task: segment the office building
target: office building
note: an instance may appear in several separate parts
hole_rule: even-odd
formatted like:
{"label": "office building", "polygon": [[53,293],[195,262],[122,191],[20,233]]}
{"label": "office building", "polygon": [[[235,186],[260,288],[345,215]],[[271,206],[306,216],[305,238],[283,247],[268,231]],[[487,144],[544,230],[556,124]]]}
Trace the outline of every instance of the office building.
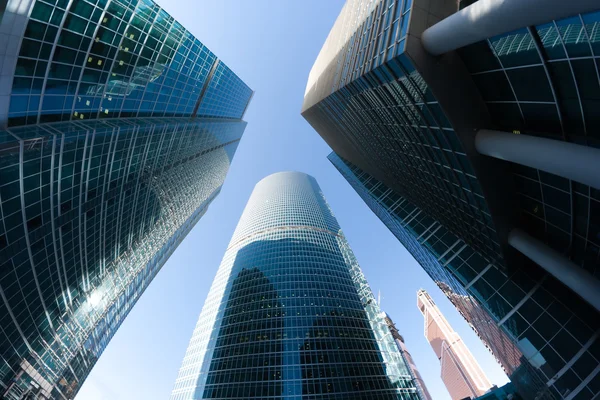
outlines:
{"label": "office building", "polygon": [[385,317],[385,321],[398,348],[406,365],[408,367],[413,379],[416,388],[423,400],[432,400],[431,396],[428,391],[423,379],[411,355],[406,346],[403,336],[400,334],[393,321],[386,312]]}
{"label": "office building", "polygon": [[[593,111],[600,86],[594,57],[600,37],[596,2],[518,1],[347,1],[310,73],[302,114],[336,152],[329,157],[352,180],[351,184],[436,281],[455,295],[454,301],[464,303],[462,312],[505,368],[522,398],[590,399],[600,392],[600,354],[596,351],[600,320],[600,285],[597,278],[599,246],[599,176],[594,167],[598,162],[597,119]],[[466,309],[477,310],[470,320]],[[441,42],[452,46],[440,49]]]}
{"label": "office building", "polygon": [[7,1],[0,25],[0,53],[3,67],[0,80],[0,173],[0,397],[4,399],[72,399],[117,329],[158,271],[218,194],[245,127],[242,116],[253,92],[205,47],[152,1]]}
{"label": "office building", "polygon": [[467,398],[476,398],[486,393],[493,386],[458,334],[452,328],[427,292],[422,289],[417,292],[417,305],[424,318],[424,334],[441,363],[441,377],[450,395],[453,400],[461,400]]}
{"label": "office building", "polygon": [[315,179],[300,172],[281,172],[266,177],[257,184],[246,206],[214,280],[192,336],[171,396],[171,400],[223,398],[262,399],[268,398],[310,399],[420,399],[410,374],[390,334],[381,312],[353,254]]}

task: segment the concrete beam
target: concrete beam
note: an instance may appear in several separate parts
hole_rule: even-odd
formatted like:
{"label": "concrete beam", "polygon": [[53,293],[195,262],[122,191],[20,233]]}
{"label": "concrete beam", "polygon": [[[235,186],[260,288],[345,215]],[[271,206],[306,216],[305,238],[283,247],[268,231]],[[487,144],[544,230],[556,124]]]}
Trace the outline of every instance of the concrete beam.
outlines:
{"label": "concrete beam", "polygon": [[524,165],[550,173],[600,189],[600,149],[556,140],[527,135],[514,134],[507,132],[481,129],[477,132],[475,140],[475,147],[480,154]]}
{"label": "concrete beam", "polygon": [[422,34],[422,42],[425,49],[432,55],[439,55],[497,35],[513,31],[524,27],[541,24],[575,15],[600,10],[600,3],[596,0],[481,0],[459,11],[427,29]]}
{"label": "concrete beam", "polygon": [[597,310],[600,311],[600,281],[588,272],[548,246],[519,229],[514,229],[509,234],[508,243],[527,257],[539,265],[545,270],[580,296]]}

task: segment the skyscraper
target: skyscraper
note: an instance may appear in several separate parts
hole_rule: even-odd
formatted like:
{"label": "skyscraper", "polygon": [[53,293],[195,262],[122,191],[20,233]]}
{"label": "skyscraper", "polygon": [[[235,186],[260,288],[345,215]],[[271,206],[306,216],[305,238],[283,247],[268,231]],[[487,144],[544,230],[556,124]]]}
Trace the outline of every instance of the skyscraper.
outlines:
{"label": "skyscraper", "polygon": [[300,172],[281,172],[266,177],[257,184],[245,209],[214,280],[192,336],[171,396],[171,400],[216,398],[359,399],[419,399],[408,370],[391,336],[377,304],[356,260],[315,179]]}
{"label": "skyscraper", "polygon": [[476,398],[487,392],[493,386],[458,334],[452,328],[427,292],[422,289],[417,292],[417,305],[424,317],[424,333],[441,363],[441,378],[451,396],[452,400],[461,400],[465,398]]}
{"label": "skyscraper", "polygon": [[152,1],[9,1],[0,23],[0,43],[3,65],[0,88],[0,122],[8,127],[0,131],[0,397],[8,399],[38,398],[72,399],[125,317],[173,251],[204,213],[219,192],[246,124],[241,118],[253,92],[192,35]]}
{"label": "skyscraper", "polygon": [[[537,287],[529,300],[521,291],[510,290],[514,284],[522,285],[526,288],[533,288],[538,279],[547,284],[546,280],[538,275],[529,263],[521,270],[510,274],[489,263],[458,238],[405,199],[362,170],[332,153],[328,158],[366,203],[406,248],[440,288],[493,354],[510,378],[520,383],[521,392],[529,391],[532,396],[539,391],[545,392],[543,378],[538,376],[537,369],[550,367],[545,361],[530,363],[527,359],[536,354],[526,334],[522,335],[520,341],[516,341],[512,333],[516,331],[516,323],[522,318],[535,321],[536,317],[528,313],[529,303],[517,313],[520,317],[501,319],[487,307],[486,298],[482,294],[489,294],[493,284],[496,288],[495,298],[509,299],[510,304],[528,300],[535,307],[553,296],[546,288]],[[551,307],[546,306],[545,312],[558,308],[559,300],[555,298]],[[520,349],[524,349],[528,357],[524,356]],[[538,329],[545,329],[544,325],[539,325]],[[475,271],[486,270],[483,274]],[[575,320],[579,317],[568,315]]]}
{"label": "skyscraper", "polygon": [[410,353],[407,348],[403,337],[397,329],[392,319],[385,313],[385,321],[399,350],[405,363],[408,367],[413,378],[413,381],[418,392],[423,400],[432,400],[431,396],[417,367]]}
{"label": "skyscraper", "polygon": [[367,203],[454,301],[506,370],[524,398],[592,398],[599,392],[600,368],[574,368],[600,364],[600,354],[594,351],[600,329],[599,258],[600,184],[595,166],[600,158],[594,110],[600,85],[594,57],[600,37],[596,2],[475,1],[457,1],[347,1],[310,73],[302,114],[335,151],[329,158]]}

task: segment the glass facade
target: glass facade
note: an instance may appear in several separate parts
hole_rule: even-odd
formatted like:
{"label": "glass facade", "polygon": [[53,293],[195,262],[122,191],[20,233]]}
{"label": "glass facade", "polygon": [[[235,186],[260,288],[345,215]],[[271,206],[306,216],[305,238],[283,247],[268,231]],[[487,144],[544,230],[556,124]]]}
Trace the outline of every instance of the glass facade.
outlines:
{"label": "glass facade", "polygon": [[249,101],[251,90],[224,64],[198,40],[162,9],[150,0],[9,0],[9,10],[12,2],[30,3],[29,14],[16,63],[8,113],[8,126],[37,123],[107,118],[138,117],[185,117],[196,116],[226,118],[240,118]]}
{"label": "glass facade", "polygon": [[524,263],[521,269],[511,272],[489,263],[464,242],[407,200],[378,180],[333,152],[328,158],[377,216],[381,219],[443,291],[502,365],[523,398],[565,399],[569,398],[592,399],[600,390],[600,376],[597,372],[600,361],[599,320],[597,312],[577,296],[573,296],[565,287],[530,263]]}
{"label": "glass facade", "polygon": [[[513,134],[532,135],[599,148],[597,108],[600,90],[599,61],[600,13],[596,12],[530,26],[476,43],[438,57],[429,56],[421,44],[421,35],[428,26],[475,2],[388,0],[369,1],[349,0],[335,23],[309,75],[302,114],[336,152],[329,157],[367,203],[440,286],[497,357],[524,398],[590,399],[599,393],[598,312],[508,244],[508,233],[519,228],[596,276],[600,273],[600,199],[598,190],[542,171],[481,156],[476,150],[475,139],[478,129],[499,129]],[[406,30],[393,31],[389,35],[404,44],[380,52],[371,39],[384,36],[399,12],[410,19]]]}
{"label": "glass facade", "polygon": [[431,396],[419,371],[412,357],[405,344],[404,339],[397,329],[395,324],[387,314],[385,314],[384,318],[392,336],[397,345],[400,352],[405,363],[408,367],[413,379],[413,381],[422,400],[432,400]]}
{"label": "glass facade", "polygon": [[[596,189],[558,176],[517,164],[508,165],[501,183],[497,178],[501,165],[481,164],[481,157],[474,150],[474,132],[481,128],[498,129],[517,134],[534,135],[600,148],[598,107],[600,103],[600,12],[579,15],[513,31],[465,47],[443,60],[424,57],[419,38],[434,16],[439,20],[447,10],[446,2],[436,0],[427,5],[410,1],[379,0],[375,2],[348,0],[310,72],[302,114],[338,154],[371,174],[421,209],[463,240],[490,263],[511,267],[518,263],[506,254],[508,230],[517,226],[595,275],[600,274],[600,192]],[[389,33],[399,43],[378,54],[376,37],[384,36],[399,13],[412,20],[407,29]],[[460,2],[460,8],[475,3],[470,0]],[[443,84],[443,80],[457,82],[454,86]],[[463,111],[473,106],[471,114]],[[371,61],[376,53],[378,62]],[[496,201],[501,195],[506,201]]]}
{"label": "glass facade", "polygon": [[[545,137],[600,148],[600,73],[600,12],[572,17],[514,31],[460,49],[459,53],[484,100],[495,127],[506,131]],[[520,225],[530,234],[549,245],[596,276],[600,277],[600,190],[542,171],[513,163],[512,170],[521,211]]]}
{"label": "glass facade", "polygon": [[315,179],[299,172],[283,172],[269,176],[257,184],[240,220],[208,295],[190,342],[171,396],[171,400],[218,398],[269,399],[420,399],[408,370],[399,353],[371,291]]}
{"label": "glass facade", "polygon": [[72,399],[109,341],[139,297],[170,255],[203,214],[220,190],[246,122],[168,119],[153,118],[67,122],[9,129],[0,133],[2,148],[0,156],[0,331],[0,397],[8,399],[37,398]]}
{"label": "glass facade", "polygon": [[125,317],[176,247],[206,211],[219,192],[246,125],[242,118],[253,92],[220,60],[162,9],[150,0],[7,0],[0,21],[0,53],[3,61],[0,73],[0,141],[0,399],[72,399]]}
{"label": "glass facade", "polygon": [[[475,247],[491,261],[502,259],[498,237],[482,189],[460,140],[427,83],[415,68],[405,53],[405,38],[412,5],[412,0],[384,1],[351,0],[347,2],[336,22],[309,76],[302,114],[333,148],[338,153],[386,182]],[[383,51],[371,62],[377,43],[369,40],[375,35],[386,43]],[[401,39],[396,45],[386,46],[397,39],[385,39],[389,36]],[[342,65],[354,66],[348,72]],[[356,21],[354,13],[362,13]],[[399,21],[401,29],[395,27]]]}

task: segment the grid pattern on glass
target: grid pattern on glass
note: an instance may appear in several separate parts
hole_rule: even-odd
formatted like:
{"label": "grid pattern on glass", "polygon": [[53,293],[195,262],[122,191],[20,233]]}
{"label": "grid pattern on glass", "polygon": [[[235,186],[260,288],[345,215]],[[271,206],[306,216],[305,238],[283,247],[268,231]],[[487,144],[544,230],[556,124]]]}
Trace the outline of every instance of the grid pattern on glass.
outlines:
{"label": "grid pattern on glass", "polygon": [[[356,79],[360,76],[399,54],[404,50],[404,45],[410,14],[411,0],[384,0],[377,2],[361,2],[361,6],[369,15],[360,19],[364,20],[355,30],[343,51],[343,58],[337,58],[341,69],[334,80],[334,91]],[[349,1],[345,7],[356,10],[356,6]],[[345,15],[343,10],[341,16]]]}
{"label": "grid pattern on glass", "polygon": [[344,6],[321,50],[310,73],[305,93],[310,100],[310,106],[388,60],[400,54],[404,51],[406,37],[410,16],[412,0],[348,0]]}
{"label": "grid pattern on glass", "polygon": [[0,162],[0,299],[1,398],[16,399],[37,387],[50,387],[49,398],[72,399],[110,339],[139,297],[172,252],[204,213],[219,191],[246,123],[165,118],[133,119],[76,121],[14,128],[0,132],[2,147]]}
{"label": "grid pattern on glass", "polygon": [[[9,126],[56,121],[104,118],[154,116],[191,116],[211,68],[217,60],[215,55],[163,10],[150,0],[130,1],[122,0],[35,0],[22,43],[16,67],[9,110]],[[225,85],[219,85],[214,95],[224,97],[217,112],[219,117],[242,118],[239,103],[246,105],[252,91],[230,71]]]}
{"label": "grid pattern on glass", "polygon": [[250,100],[252,93],[251,89],[247,86],[224,64],[220,61],[208,86],[206,92],[202,99],[200,106],[196,115],[200,117],[231,118],[241,118]]}
{"label": "grid pattern on glass", "polygon": [[431,396],[420,373],[412,356],[408,350],[403,338],[400,334],[391,318],[386,313],[384,319],[399,349],[405,363],[408,367],[418,392],[422,399],[423,400],[432,400]]}
{"label": "grid pattern on glass", "polygon": [[[459,51],[491,114],[494,124],[499,128],[516,133],[537,135],[596,147],[600,146],[600,115],[597,111],[600,104],[600,12],[577,16],[507,33],[464,48]],[[513,166],[515,181],[523,214],[522,225],[531,233],[594,274],[599,274],[600,256],[600,192],[587,186],[553,175],[521,166]]]}
{"label": "grid pattern on glass", "polygon": [[[577,398],[590,399],[600,391],[600,376],[594,368],[600,360],[600,319],[592,317],[598,313],[555,280],[545,274],[535,264],[525,264],[522,269],[509,275],[487,262],[462,241],[379,181],[351,163],[332,153],[329,159],[373,211],[386,225],[445,293],[496,357],[522,393],[527,393],[531,398],[540,393],[547,398],[562,399],[577,394]],[[548,386],[551,392],[544,392]]]}
{"label": "grid pattern on glass", "polygon": [[351,83],[304,112],[304,116],[319,132],[335,132],[336,137],[330,140],[334,149],[342,149],[345,157],[362,163],[388,182],[394,182],[394,188],[441,222],[449,229],[476,248],[491,261],[502,260],[496,233],[482,190],[459,140],[422,77],[410,67],[407,60],[401,55]]}
{"label": "grid pattern on glass", "polygon": [[172,393],[171,399],[228,398],[344,399],[353,398],[385,399],[419,399],[408,372],[391,337],[368,285],[315,180],[302,173],[286,172],[272,175],[258,183],[245,209],[212,285],[190,342]]}
{"label": "grid pattern on glass", "polygon": [[303,115],[336,151],[392,185],[393,188],[429,213],[483,254],[489,261],[502,264],[503,258],[494,224],[480,185],[460,141],[427,84],[411,64],[401,45],[386,52],[373,64],[366,68],[371,38],[378,34],[383,38],[393,36],[389,46],[399,39],[403,44],[413,2],[378,1],[372,2],[348,1],[330,33],[311,71],[304,99]]}

